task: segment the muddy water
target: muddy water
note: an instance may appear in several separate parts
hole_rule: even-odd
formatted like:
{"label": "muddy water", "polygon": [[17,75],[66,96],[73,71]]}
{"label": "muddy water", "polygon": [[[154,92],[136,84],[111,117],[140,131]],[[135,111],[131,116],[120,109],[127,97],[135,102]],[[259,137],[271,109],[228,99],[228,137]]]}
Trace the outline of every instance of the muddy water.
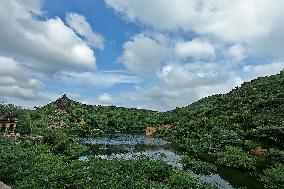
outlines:
{"label": "muddy water", "polygon": [[[155,138],[149,138],[143,135],[131,135],[122,134],[118,135],[105,136],[94,138],[77,138],[80,142],[84,144],[89,146],[91,150],[85,155],[78,158],[81,160],[88,160],[88,157],[91,156],[104,159],[111,160],[115,158],[128,159],[137,159],[143,156],[147,157],[154,160],[162,160],[178,169],[182,169],[183,167],[180,156],[177,151],[171,144],[164,140]],[[197,176],[199,179],[211,182],[217,184],[221,188],[228,189],[242,187],[257,189],[262,187],[248,172],[235,169],[220,168],[217,173],[206,175],[195,174],[193,171],[189,170],[189,174]]]}

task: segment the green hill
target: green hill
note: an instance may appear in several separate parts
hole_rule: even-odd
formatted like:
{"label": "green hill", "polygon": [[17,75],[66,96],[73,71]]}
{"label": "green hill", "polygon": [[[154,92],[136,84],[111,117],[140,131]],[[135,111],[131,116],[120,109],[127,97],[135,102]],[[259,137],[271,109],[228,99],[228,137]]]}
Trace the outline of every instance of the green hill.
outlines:
{"label": "green hill", "polygon": [[266,147],[274,147],[283,148],[284,142],[284,70],[280,73],[272,76],[259,78],[243,84],[239,88],[237,87],[227,94],[221,95],[216,95],[202,99],[188,106],[182,108],[178,108],[164,114],[165,122],[169,122],[175,126],[173,137],[178,140],[195,139],[209,144],[204,150],[213,150],[216,148],[221,148],[225,145],[237,145],[246,148],[250,148],[255,145],[260,145]]}
{"label": "green hill", "polygon": [[[157,132],[156,135],[166,138],[179,148],[183,153],[183,162],[185,166],[197,172],[213,172],[225,166],[237,169],[246,169],[260,178],[266,188],[284,188],[284,182],[283,174],[284,170],[284,71],[279,74],[260,78],[245,83],[225,95],[214,95],[200,100],[188,106],[161,113],[153,111],[111,106],[97,106],[87,105],[68,99],[66,95],[59,99],[33,111],[27,110],[11,105],[0,105],[0,112],[3,116],[6,112],[13,112],[19,120],[19,126],[16,131],[25,134],[31,132],[31,125],[35,134],[42,134],[47,131],[52,131],[50,137],[60,141],[63,135],[69,134],[82,135],[94,135],[103,133],[124,132],[122,133],[143,132],[147,126],[169,124],[174,126],[170,129]],[[66,147],[69,140],[67,136],[65,141],[56,146],[51,142],[53,151]]]}
{"label": "green hill", "polygon": [[39,127],[62,128],[74,132],[79,132],[83,134],[87,134],[95,130],[100,130],[106,132],[143,132],[148,125],[171,124],[175,127],[171,132],[171,137],[176,141],[194,139],[200,145],[201,141],[205,151],[221,148],[228,144],[235,145],[248,149],[257,146],[272,147],[283,148],[284,124],[284,73],[283,72],[272,76],[259,78],[245,83],[240,87],[233,90],[227,94],[221,95],[216,95],[202,99],[188,106],[163,113],[156,112],[148,110],[144,110],[111,106],[97,106],[87,105],[68,99],[66,95],[59,99],[41,108],[37,109],[33,115],[34,124]]}
{"label": "green hill", "polygon": [[163,114],[164,122],[172,124],[174,127],[170,131],[159,133],[164,137],[171,141],[184,151],[183,161],[188,167],[196,169],[199,171],[207,171],[214,164],[220,167],[225,166],[240,169],[250,169],[252,173],[263,182],[266,188],[284,188],[284,176],[283,178],[284,167],[284,69],[279,74],[255,79],[249,82],[244,83],[227,94],[221,95],[216,95],[202,99],[188,106],[170,111]]}
{"label": "green hill", "polygon": [[63,97],[41,108],[37,109],[33,116],[34,121],[35,120],[37,127],[62,128],[72,133],[81,134],[94,134],[99,131],[102,132],[123,132],[127,133],[136,132],[144,132],[146,126],[154,124],[157,120],[158,112],[147,110],[130,108],[126,108],[113,106],[100,106],[82,104],[78,102],[71,100],[64,94]]}

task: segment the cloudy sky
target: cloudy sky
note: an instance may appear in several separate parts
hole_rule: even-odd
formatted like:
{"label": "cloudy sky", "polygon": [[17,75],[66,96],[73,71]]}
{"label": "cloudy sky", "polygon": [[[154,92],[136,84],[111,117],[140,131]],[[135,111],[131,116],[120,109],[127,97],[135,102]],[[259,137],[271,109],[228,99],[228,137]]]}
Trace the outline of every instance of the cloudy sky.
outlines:
{"label": "cloudy sky", "polygon": [[0,0],[0,101],[31,108],[37,105],[41,106],[61,96],[64,92],[72,99],[89,104],[115,105],[119,106],[143,108],[163,111],[172,109],[178,106],[185,106],[201,98],[218,93],[225,93],[244,82],[254,78],[279,73],[284,67],[284,0],[142,0]]}

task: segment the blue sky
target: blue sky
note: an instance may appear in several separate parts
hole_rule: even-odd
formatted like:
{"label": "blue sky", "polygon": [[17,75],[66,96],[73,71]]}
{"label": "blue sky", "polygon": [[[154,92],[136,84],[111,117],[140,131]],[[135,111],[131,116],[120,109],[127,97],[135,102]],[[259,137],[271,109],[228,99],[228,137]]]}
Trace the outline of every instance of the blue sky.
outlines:
{"label": "blue sky", "polygon": [[266,76],[278,73],[284,68],[284,19],[284,2],[280,0],[271,1],[243,0],[238,1],[228,0],[207,1],[203,0],[91,0],[9,0],[11,1],[0,0],[0,23],[2,30],[0,34],[0,100],[30,108],[36,105],[43,105],[61,96],[64,92],[72,99],[89,104],[115,105],[120,106],[142,108],[164,111],[189,104],[201,98],[219,93],[225,93],[247,81],[260,76]]}

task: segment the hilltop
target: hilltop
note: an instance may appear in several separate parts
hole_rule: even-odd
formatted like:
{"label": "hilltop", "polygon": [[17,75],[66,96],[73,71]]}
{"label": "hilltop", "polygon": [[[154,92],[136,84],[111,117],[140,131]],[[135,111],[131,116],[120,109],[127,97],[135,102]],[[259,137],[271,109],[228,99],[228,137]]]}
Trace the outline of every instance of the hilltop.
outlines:
{"label": "hilltop", "polygon": [[[253,140],[264,145],[270,145],[279,147],[283,147],[283,140],[281,140],[283,133],[284,118],[283,114],[284,110],[284,70],[279,74],[267,77],[261,77],[245,83],[226,94],[220,95],[215,95],[204,98],[185,107],[179,108],[163,113],[147,110],[109,106],[105,106],[87,105],[71,100],[65,95],[55,101],[37,109],[33,115],[36,125],[40,127],[61,128],[74,132],[79,132],[83,134],[87,134],[95,129],[106,132],[144,132],[145,128],[152,125],[170,124],[174,126],[172,135],[176,139],[189,137],[190,138],[199,133],[208,133],[214,138],[226,135],[232,135],[241,136],[247,139]],[[213,144],[212,141],[208,140],[203,136],[204,141]]]}
{"label": "hilltop", "polygon": [[37,123],[35,124],[39,127],[60,128],[65,129],[69,132],[85,135],[91,134],[95,134],[97,132],[123,132],[127,133],[134,132],[144,132],[145,128],[149,125],[156,124],[158,117],[159,113],[154,111],[141,109],[118,107],[115,106],[89,105],[84,104],[71,100],[64,94],[63,96],[55,101],[48,104],[47,105],[37,109],[34,114],[34,119]]}
{"label": "hilltop", "polygon": [[200,100],[188,106],[167,112],[164,116],[166,121],[175,125],[175,134],[176,138],[193,138],[202,136],[202,141],[216,149],[214,141],[223,140],[227,140],[224,145],[228,143],[244,141],[253,141],[262,146],[272,146],[282,148],[284,147],[284,114],[284,70],[278,74],[267,77],[261,77],[248,82],[243,83],[241,87],[237,87],[227,94],[221,95],[215,95]]}

